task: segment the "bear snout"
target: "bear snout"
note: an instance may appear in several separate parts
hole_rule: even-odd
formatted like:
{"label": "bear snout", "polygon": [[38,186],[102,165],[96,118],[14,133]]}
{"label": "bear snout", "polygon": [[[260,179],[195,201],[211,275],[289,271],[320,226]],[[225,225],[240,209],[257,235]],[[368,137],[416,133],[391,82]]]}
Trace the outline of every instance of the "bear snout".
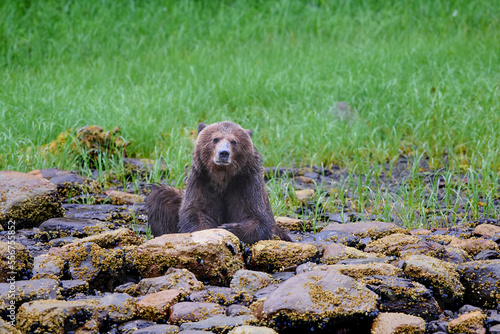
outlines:
{"label": "bear snout", "polygon": [[214,162],[218,165],[227,165],[231,162],[230,155],[230,147],[228,142],[227,141],[223,141],[219,144],[218,148],[217,153],[214,159]]}

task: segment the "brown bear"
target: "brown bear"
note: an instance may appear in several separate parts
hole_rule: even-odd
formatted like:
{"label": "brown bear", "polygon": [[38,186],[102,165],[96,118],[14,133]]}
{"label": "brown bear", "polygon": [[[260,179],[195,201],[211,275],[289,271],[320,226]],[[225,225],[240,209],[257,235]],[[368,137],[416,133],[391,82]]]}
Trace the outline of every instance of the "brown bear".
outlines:
{"label": "brown bear", "polygon": [[193,154],[192,164],[184,195],[177,188],[155,185],[145,202],[148,213],[148,222],[155,237],[167,233],[184,233],[213,228],[223,228],[229,230],[245,243],[253,243],[260,240],[271,239],[276,235],[283,240],[291,241],[290,237],[276,225],[264,181],[261,157],[251,141],[252,131],[243,129],[240,125],[227,121],[207,125],[201,122],[198,126],[198,136]]}

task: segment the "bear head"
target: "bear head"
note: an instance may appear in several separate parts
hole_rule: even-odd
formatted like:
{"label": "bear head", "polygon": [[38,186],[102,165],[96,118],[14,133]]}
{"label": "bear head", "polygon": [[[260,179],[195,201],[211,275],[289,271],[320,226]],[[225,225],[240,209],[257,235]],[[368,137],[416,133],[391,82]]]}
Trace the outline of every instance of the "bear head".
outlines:
{"label": "bear head", "polygon": [[225,121],[208,125],[201,123],[198,126],[198,136],[195,147],[193,161],[195,165],[204,169],[208,170],[209,174],[215,176],[222,173],[226,179],[237,174],[247,166],[249,162],[253,162],[256,152],[251,139],[252,131],[243,129],[240,125],[229,121]]}

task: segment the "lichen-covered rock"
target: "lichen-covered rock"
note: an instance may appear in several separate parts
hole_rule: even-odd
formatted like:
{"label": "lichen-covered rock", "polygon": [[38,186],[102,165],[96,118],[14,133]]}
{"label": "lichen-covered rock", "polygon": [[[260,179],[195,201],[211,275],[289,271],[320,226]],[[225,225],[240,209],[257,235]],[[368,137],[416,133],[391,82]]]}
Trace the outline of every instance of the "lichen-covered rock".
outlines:
{"label": "lichen-covered rock", "polygon": [[370,241],[365,248],[365,252],[369,252],[380,253],[387,255],[399,256],[400,251],[404,246],[418,243],[421,239],[418,237],[399,233],[395,233],[376,240]]}
{"label": "lichen-covered rock", "polygon": [[372,221],[368,222],[360,222],[343,224],[335,223],[331,223],[324,228],[323,228],[322,232],[329,231],[338,231],[351,233],[361,238],[368,237],[375,240],[394,233],[409,234],[407,230],[396,225],[391,223]]}
{"label": "lichen-covered rock", "polygon": [[423,284],[429,288],[433,288],[439,296],[441,301],[445,303],[456,303],[462,300],[464,292],[464,288],[460,281],[460,277],[454,265],[429,256],[421,255],[413,255],[405,258],[403,268],[405,276]]}
{"label": "lichen-covered rock", "polygon": [[464,263],[457,268],[461,276],[462,282],[465,287],[465,300],[471,304],[483,307],[497,307],[500,303],[500,260],[487,260],[485,261],[473,261]]}
{"label": "lichen-covered rock", "polygon": [[123,204],[131,205],[144,202],[144,196],[140,195],[133,194],[121,191],[113,190],[108,190],[104,193],[111,199],[111,203],[115,205],[125,205]]}
{"label": "lichen-covered rock", "polygon": [[496,233],[500,233],[500,226],[498,226],[491,224],[480,224],[474,228],[473,233],[475,235],[477,235],[485,237],[493,237]]}
{"label": "lichen-covered rock", "polygon": [[342,244],[346,246],[353,247],[358,247],[360,243],[360,238],[353,234],[348,232],[340,231],[325,231],[322,231],[314,234],[309,237],[313,240],[307,243],[310,243],[315,245],[320,248],[323,248],[332,243],[337,243]]}
{"label": "lichen-covered rock", "polygon": [[76,300],[72,301],[50,300],[39,300],[29,302],[22,304],[18,311],[17,323],[16,327],[24,333],[44,334],[47,333],[63,333],[76,330],[81,327],[85,326],[86,322],[91,320],[98,304],[98,300]]}
{"label": "lichen-covered rock", "polygon": [[[177,334],[179,331],[179,327],[174,325],[155,324],[155,325],[145,327],[128,333],[135,334]],[[184,334],[188,334],[190,333],[186,333]],[[208,334],[210,333],[205,333]]]}
{"label": "lichen-covered rock", "polygon": [[24,173],[9,171],[0,171],[0,222],[5,230],[10,230],[11,226],[10,221],[15,223],[15,229],[31,227],[40,225],[44,221],[51,218],[64,216],[64,211],[58,198],[55,185],[49,181],[42,178]]}
{"label": "lichen-covered rock", "polygon": [[252,254],[249,265],[251,269],[259,270],[269,272],[275,272],[285,270],[295,269],[297,265],[310,261],[313,261],[321,256],[321,255],[316,246],[303,243],[289,242],[277,240],[263,240],[254,244],[251,250]]}
{"label": "lichen-covered rock", "polygon": [[178,289],[171,289],[169,290],[165,290],[149,294],[136,303],[137,309],[137,315],[144,319],[155,321],[164,320],[168,319],[170,307],[184,298],[186,292]]}
{"label": "lichen-covered rock", "polygon": [[84,294],[88,293],[89,289],[89,285],[88,282],[81,280],[61,280],[60,282],[62,286],[62,296],[65,298],[69,298],[74,296],[78,294]]}
{"label": "lichen-covered rock", "polygon": [[131,266],[132,262],[130,254],[135,248],[135,246],[127,246],[111,249],[105,249],[96,244],[91,242],[85,243],[73,243],[60,249],[58,254],[68,267],[68,272],[72,279],[84,280],[89,283],[92,288],[112,290],[114,286],[121,284],[125,271]]}
{"label": "lichen-covered rock", "polygon": [[227,287],[207,286],[203,290],[194,292],[189,296],[189,299],[194,302],[211,302],[220,304],[224,305],[228,305],[232,304],[236,302],[246,302],[248,298],[247,294]]}
{"label": "lichen-covered rock", "polygon": [[449,322],[448,329],[449,333],[472,334],[485,334],[486,330],[484,326],[484,321],[486,320],[486,316],[480,311],[476,311],[464,314]]}
{"label": "lichen-covered rock", "polygon": [[282,329],[288,329],[292,326],[298,328],[303,327],[320,329],[329,327],[336,324],[354,320],[369,319],[377,314],[376,304],[378,296],[363,284],[347,276],[337,274],[331,271],[322,271],[316,270],[296,275],[280,285],[263,303],[262,314],[272,327]]}
{"label": "lichen-covered rock", "polygon": [[101,187],[98,181],[84,177],[74,172],[62,170],[55,168],[48,168],[50,169],[35,170],[28,173],[30,175],[39,176],[44,178],[55,184],[60,198],[70,198],[85,193],[90,193],[95,194],[101,192]]}
{"label": "lichen-covered rock", "polygon": [[266,273],[254,271],[246,270],[240,270],[235,273],[233,278],[230,283],[230,286],[233,290],[240,291],[253,295],[256,291],[265,287],[273,282],[272,276]]}
{"label": "lichen-covered rock", "polygon": [[98,299],[99,303],[97,309],[101,312],[100,317],[105,317],[107,321],[115,323],[122,323],[131,319],[134,318],[136,311],[136,298],[124,293],[112,293]]}
{"label": "lichen-covered rock", "polygon": [[61,291],[59,285],[59,281],[52,279],[37,279],[33,280],[21,280],[15,282],[15,287],[13,295],[12,292],[12,287],[10,283],[0,283],[0,309],[2,309],[14,301],[16,306],[20,306],[22,303],[34,300],[53,299],[60,297]]}
{"label": "lichen-covered rock", "polygon": [[[12,323],[4,321],[3,319],[0,319],[0,333],[11,334],[22,334],[20,331],[13,326],[12,327]],[[15,321],[12,322],[15,323]]]}
{"label": "lichen-covered rock", "polygon": [[480,238],[460,239],[456,238],[447,245],[451,247],[455,247],[463,249],[467,252],[472,256],[476,255],[482,251],[487,250],[499,250],[499,246],[495,242],[491,240]]}
{"label": "lichen-covered rock", "polygon": [[232,276],[238,270],[244,267],[243,257],[239,240],[235,235],[223,229],[211,229],[191,233],[171,234],[166,234],[148,241],[137,248],[133,255],[135,268],[139,270],[143,277],[154,277],[162,275],[171,267],[184,268],[194,273],[199,280],[218,285],[228,285]]}
{"label": "lichen-covered rock", "polygon": [[155,277],[153,278],[144,278],[132,288],[134,295],[145,295],[164,290],[173,289],[179,289],[190,293],[190,292],[202,289],[203,283],[197,280],[194,274],[185,269],[178,269],[170,267],[167,271],[164,276]]}
{"label": "lichen-covered rock", "polygon": [[264,327],[253,326],[245,325],[246,326],[241,326],[233,328],[232,330],[227,333],[229,334],[277,334],[277,332],[270,328]]}
{"label": "lichen-covered rock", "polygon": [[97,168],[100,157],[105,156],[111,157],[117,155],[124,157],[126,156],[126,147],[128,144],[119,134],[121,128],[117,127],[110,131],[105,131],[102,127],[94,125],[90,125],[75,129],[71,128],[59,134],[55,140],[48,144],[43,146],[41,150],[42,154],[47,151],[56,154],[63,154],[72,157],[80,157],[77,161],[90,166],[92,168]]}
{"label": "lichen-covered rock", "polygon": [[275,217],[276,224],[282,228],[289,231],[308,231],[312,229],[312,223],[308,220],[303,220],[295,218],[285,217],[280,217],[282,216],[278,217]]}
{"label": "lichen-covered rock", "polygon": [[105,232],[93,235],[80,239],[76,240],[70,244],[64,246],[63,248],[66,249],[83,244],[91,242],[97,244],[99,247],[108,249],[118,247],[139,245],[143,243],[143,239],[138,236],[135,232],[127,228],[121,228],[119,229]]}
{"label": "lichen-covered rock", "polygon": [[348,265],[319,265],[312,268],[312,270],[326,270],[351,277],[358,280],[364,278],[368,276],[379,275],[399,277],[402,276],[403,272],[401,269],[390,264],[380,263],[372,263],[370,264]]}
{"label": "lichen-covered rock", "polygon": [[433,296],[430,290],[420,283],[399,277],[378,275],[368,276],[363,278],[363,282],[365,282],[369,288],[380,296],[378,308],[383,312],[390,312],[403,313],[421,317],[425,319],[430,319],[435,318],[440,311],[439,305]]}
{"label": "lichen-covered rock", "polygon": [[71,236],[80,238],[89,236],[93,232],[93,227],[99,224],[103,224],[97,220],[88,219],[84,219],[65,217],[59,218],[52,218],[48,220],[43,222],[39,227],[42,233],[47,233],[50,239]]}
{"label": "lichen-covered rock", "polygon": [[424,319],[416,316],[400,313],[380,313],[375,319],[372,325],[372,334],[425,334],[425,323]]}
{"label": "lichen-covered rock", "polygon": [[468,253],[462,249],[459,248],[442,245],[436,242],[430,241],[420,241],[419,243],[403,246],[399,252],[399,256],[406,257],[412,255],[425,255],[434,257],[447,262],[462,263],[470,259],[470,257]]}
{"label": "lichen-covered rock", "polygon": [[323,255],[320,262],[327,264],[335,264],[342,260],[351,259],[363,259],[381,257],[376,254],[372,254],[364,252],[352,247],[345,246],[341,244],[330,244],[325,246],[323,250]]}
{"label": "lichen-covered rock", "polygon": [[179,325],[186,322],[195,322],[209,318],[218,315],[225,315],[225,308],[216,303],[198,302],[179,302],[170,307],[170,315],[168,321],[170,324]]}
{"label": "lichen-covered rock", "polygon": [[250,325],[256,323],[257,321],[253,316],[249,315],[244,315],[232,317],[221,315],[217,315],[197,322],[191,322],[183,323],[180,327],[182,332],[190,330],[194,330],[211,331],[217,333],[225,333],[235,327],[246,325]]}
{"label": "lichen-covered rock", "polygon": [[0,241],[0,282],[7,282],[23,278],[28,279],[33,267],[33,259],[26,247],[18,243],[9,240],[8,242]]}
{"label": "lichen-covered rock", "polygon": [[33,265],[33,279],[48,278],[53,278],[58,279],[62,276],[65,264],[64,260],[57,256],[52,256],[47,254],[43,254],[34,258]]}

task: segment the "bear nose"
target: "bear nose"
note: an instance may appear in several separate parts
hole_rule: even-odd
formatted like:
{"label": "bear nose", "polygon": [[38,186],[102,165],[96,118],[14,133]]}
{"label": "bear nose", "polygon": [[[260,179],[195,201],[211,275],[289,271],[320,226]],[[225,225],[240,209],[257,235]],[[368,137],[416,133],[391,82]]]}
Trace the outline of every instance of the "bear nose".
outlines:
{"label": "bear nose", "polygon": [[227,160],[229,158],[230,152],[227,150],[221,150],[217,153],[219,154],[219,158],[223,160]]}

